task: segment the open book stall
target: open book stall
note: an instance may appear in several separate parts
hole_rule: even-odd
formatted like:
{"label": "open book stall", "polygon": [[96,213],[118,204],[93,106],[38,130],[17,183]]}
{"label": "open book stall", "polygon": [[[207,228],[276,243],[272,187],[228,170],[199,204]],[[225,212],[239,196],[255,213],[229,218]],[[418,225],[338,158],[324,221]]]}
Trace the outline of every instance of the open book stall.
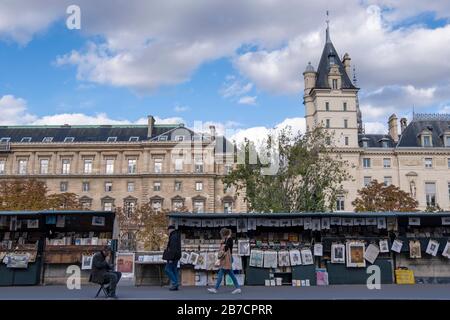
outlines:
{"label": "open book stall", "polygon": [[[303,286],[337,284],[366,284],[374,269],[379,270],[381,283],[396,283],[396,273],[407,269],[418,282],[446,282],[450,280],[450,245],[447,244],[450,237],[446,226],[450,221],[450,213],[349,213],[281,213],[261,214],[255,213],[235,214],[199,214],[175,213],[170,215],[171,221],[182,233],[182,257],[180,261],[183,285],[212,285],[215,280],[216,269],[214,265],[220,245],[219,231],[223,226],[232,229],[235,246],[233,258],[233,269],[239,280],[247,285],[262,285],[271,286],[282,285]],[[420,243],[420,257],[411,254],[411,250],[417,253],[417,243]],[[368,268],[373,265],[379,268]],[[419,226],[417,220],[422,221]]]}
{"label": "open book stall", "polygon": [[105,245],[110,243],[113,235],[114,213],[110,212],[96,211],[25,211],[21,212],[0,212],[0,233],[2,246],[0,252],[1,262],[0,271],[1,285],[64,284],[68,278],[67,268],[71,265],[75,265],[81,268],[82,281],[87,281],[92,265],[92,256]]}

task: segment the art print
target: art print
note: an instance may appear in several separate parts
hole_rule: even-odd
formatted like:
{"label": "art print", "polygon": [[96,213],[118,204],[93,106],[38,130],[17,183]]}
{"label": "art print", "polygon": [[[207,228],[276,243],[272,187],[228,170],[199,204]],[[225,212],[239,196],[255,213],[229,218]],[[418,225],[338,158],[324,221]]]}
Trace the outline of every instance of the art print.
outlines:
{"label": "art print", "polygon": [[377,220],[377,228],[380,229],[385,229],[387,228],[386,219],[383,217],[378,217]]}
{"label": "art print", "polygon": [[448,258],[449,260],[450,258],[450,242],[449,240],[446,244],[446,245],[442,253],[443,256]]}
{"label": "art print", "polygon": [[439,242],[435,240],[430,240],[427,246],[426,253],[432,255],[432,256],[436,256],[439,248]]}
{"label": "art print", "polygon": [[194,266],[197,265],[199,257],[199,254],[196,252],[191,252],[189,258],[188,263],[194,265]]}
{"label": "art print", "polygon": [[393,242],[391,249],[393,251],[397,253],[400,253],[403,245],[403,242],[401,240],[395,239]]}
{"label": "art print", "polygon": [[277,260],[277,252],[275,251],[269,250],[264,252],[264,268],[277,268],[278,265]]}
{"label": "art print", "polygon": [[81,269],[84,270],[91,270],[92,268],[93,255],[82,255],[82,265]]}
{"label": "art print", "polygon": [[105,226],[105,217],[97,216],[93,216],[92,219],[92,225],[95,226]]}
{"label": "art print", "polygon": [[259,250],[252,250],[251,252],[249,265],[253,267],[257,267],[262,268],[263,266],[263,258],[264,256],[263,251]]}
{"label": "art print", "polygon": [[290,266],[290,258],[289,251],[283,250],[278,252],[278,266],[283,267]]}
{"label": "art print", "polygon": [[292,266],[302,265],[301,254],[299,250],[295,249],[289,251],[291,267]]}
{"label": "art print", "polygon": [[329,230],[330,228],[330,218],[322,218],[321,223],[321,229],[325,230]]}
{"label": "art print", "polygon": [[116,271],[121,272],[123,277],[127,278],[128,277],[133,277],[134,275],[135,254],[133,253],[117,253],[116,258]]}
{"label": "art print", "polygon": [[243,256],[249,256],[250,254],[250,244],[249,240],[238,240],[238,255]]}
{"label": "art print", "polygon": [[345,245],[343,244],[332,244],[331,249],[331,262],[334,263],[345,263]]}
{"label": "art print", "polygon": [[372,264],[374,263],[378,256],[380,252],[380,250],[378,246],[374,244],[370,244],[367,248],[364,254],[364,258]]}
{"label": "art print", "polygon": [[190,253],[188,252],[182,252],[180,260],[180,263],[184,264],[188,264],[189,263]]}
{"label": "art print", "polygon": [[310,265],[314,263],[314,260],[313,255],[310,249],[309,248],[307,249],[303,249],[301,250],[301,254],[303,265]]}
{"label": "art print", "polygon": [[421,258],[421,245],[420,241],[416,240],[411,240],[410,242],[409,240],[410,258],[416,259]]}
{"label": "art print", "polygon": [[27,222],[27,228],[30,229],[35,229],[39,228],[39,220],[37,219],[28,219]]}
{"label": "art print", "polygon": [[389,244],[387,239],[383,239],[379,241],[379,246],[381,254],[382,253],[388,253],[389,251]]}
{"label": "art print", "polygon": [[420,226],[421,222],[420,217],[409,217],[408,220],[408,224],[412,226]]}
{"label": "art print", "polygon": [[364,257],[365,255],[365,246],[363,242],[359,242],[355,241],[356,242],[348,242],[347,245],[346,249],[347,253],[347,267],[365,267],[366,265],[366,261]]}
{"label": "art print", "polygon": [[318,243],[314,244],[314,256],[323,256],[323,245],[321,243]]}

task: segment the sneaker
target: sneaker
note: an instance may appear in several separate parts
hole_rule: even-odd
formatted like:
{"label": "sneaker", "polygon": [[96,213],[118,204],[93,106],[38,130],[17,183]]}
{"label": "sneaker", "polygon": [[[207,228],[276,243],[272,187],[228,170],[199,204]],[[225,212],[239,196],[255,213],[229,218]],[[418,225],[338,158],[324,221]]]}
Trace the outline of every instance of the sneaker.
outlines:
{"label": "sneaker", "polygon": [[178,286],[173,286],[168,289],[171,291],[177,291],[178,290]]}
{"label": "sneaker", "polygon": [[211,293],[212,293],[216,294],[217,292],[218,291],[214,288],[208,288],[207,290]]}
{"label": "sneaker", "polygon": [[239,288],[235,289],[233,292],[232,290],[232,294],[240,294],[241,293],[241,289]]}

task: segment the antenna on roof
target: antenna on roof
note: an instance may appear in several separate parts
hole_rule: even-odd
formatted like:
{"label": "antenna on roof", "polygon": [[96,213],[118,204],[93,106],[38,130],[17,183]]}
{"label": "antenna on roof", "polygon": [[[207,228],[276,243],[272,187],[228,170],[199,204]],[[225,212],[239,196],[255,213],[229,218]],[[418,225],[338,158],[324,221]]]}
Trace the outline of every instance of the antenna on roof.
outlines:
{"label": "antenna on roof", "polygon": [[329,21],[330,23],[329,16],[329,12],[327,9],[326,14],[327,17],[326,22],[327,26],[326,31],[326,43],[330,43],[331,42],[330,38],[329,29]]}

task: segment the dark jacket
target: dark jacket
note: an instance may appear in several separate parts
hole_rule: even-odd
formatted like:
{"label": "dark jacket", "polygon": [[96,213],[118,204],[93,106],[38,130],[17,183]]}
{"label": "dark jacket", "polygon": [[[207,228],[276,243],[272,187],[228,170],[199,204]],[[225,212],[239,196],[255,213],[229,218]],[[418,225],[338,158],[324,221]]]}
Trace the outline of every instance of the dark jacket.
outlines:
{"label": "dark jacket", "polygon": [[103,283],[104,279],[104,275],[109,271],[112,270],[112,266],[106,261],[106,257],[104,256],[103,252],[99,252],[94,255],[92,262],[92,269],[89,281],[91,282],[98,283]]}
{"label": "dark jacket", "polygon": [[181,257],[181,239],[180,234],[178,230],[173,230],[170,234],[168,242],[167,247],[163,254],[163,259],[167,261],[175,261],[180,259]]}

